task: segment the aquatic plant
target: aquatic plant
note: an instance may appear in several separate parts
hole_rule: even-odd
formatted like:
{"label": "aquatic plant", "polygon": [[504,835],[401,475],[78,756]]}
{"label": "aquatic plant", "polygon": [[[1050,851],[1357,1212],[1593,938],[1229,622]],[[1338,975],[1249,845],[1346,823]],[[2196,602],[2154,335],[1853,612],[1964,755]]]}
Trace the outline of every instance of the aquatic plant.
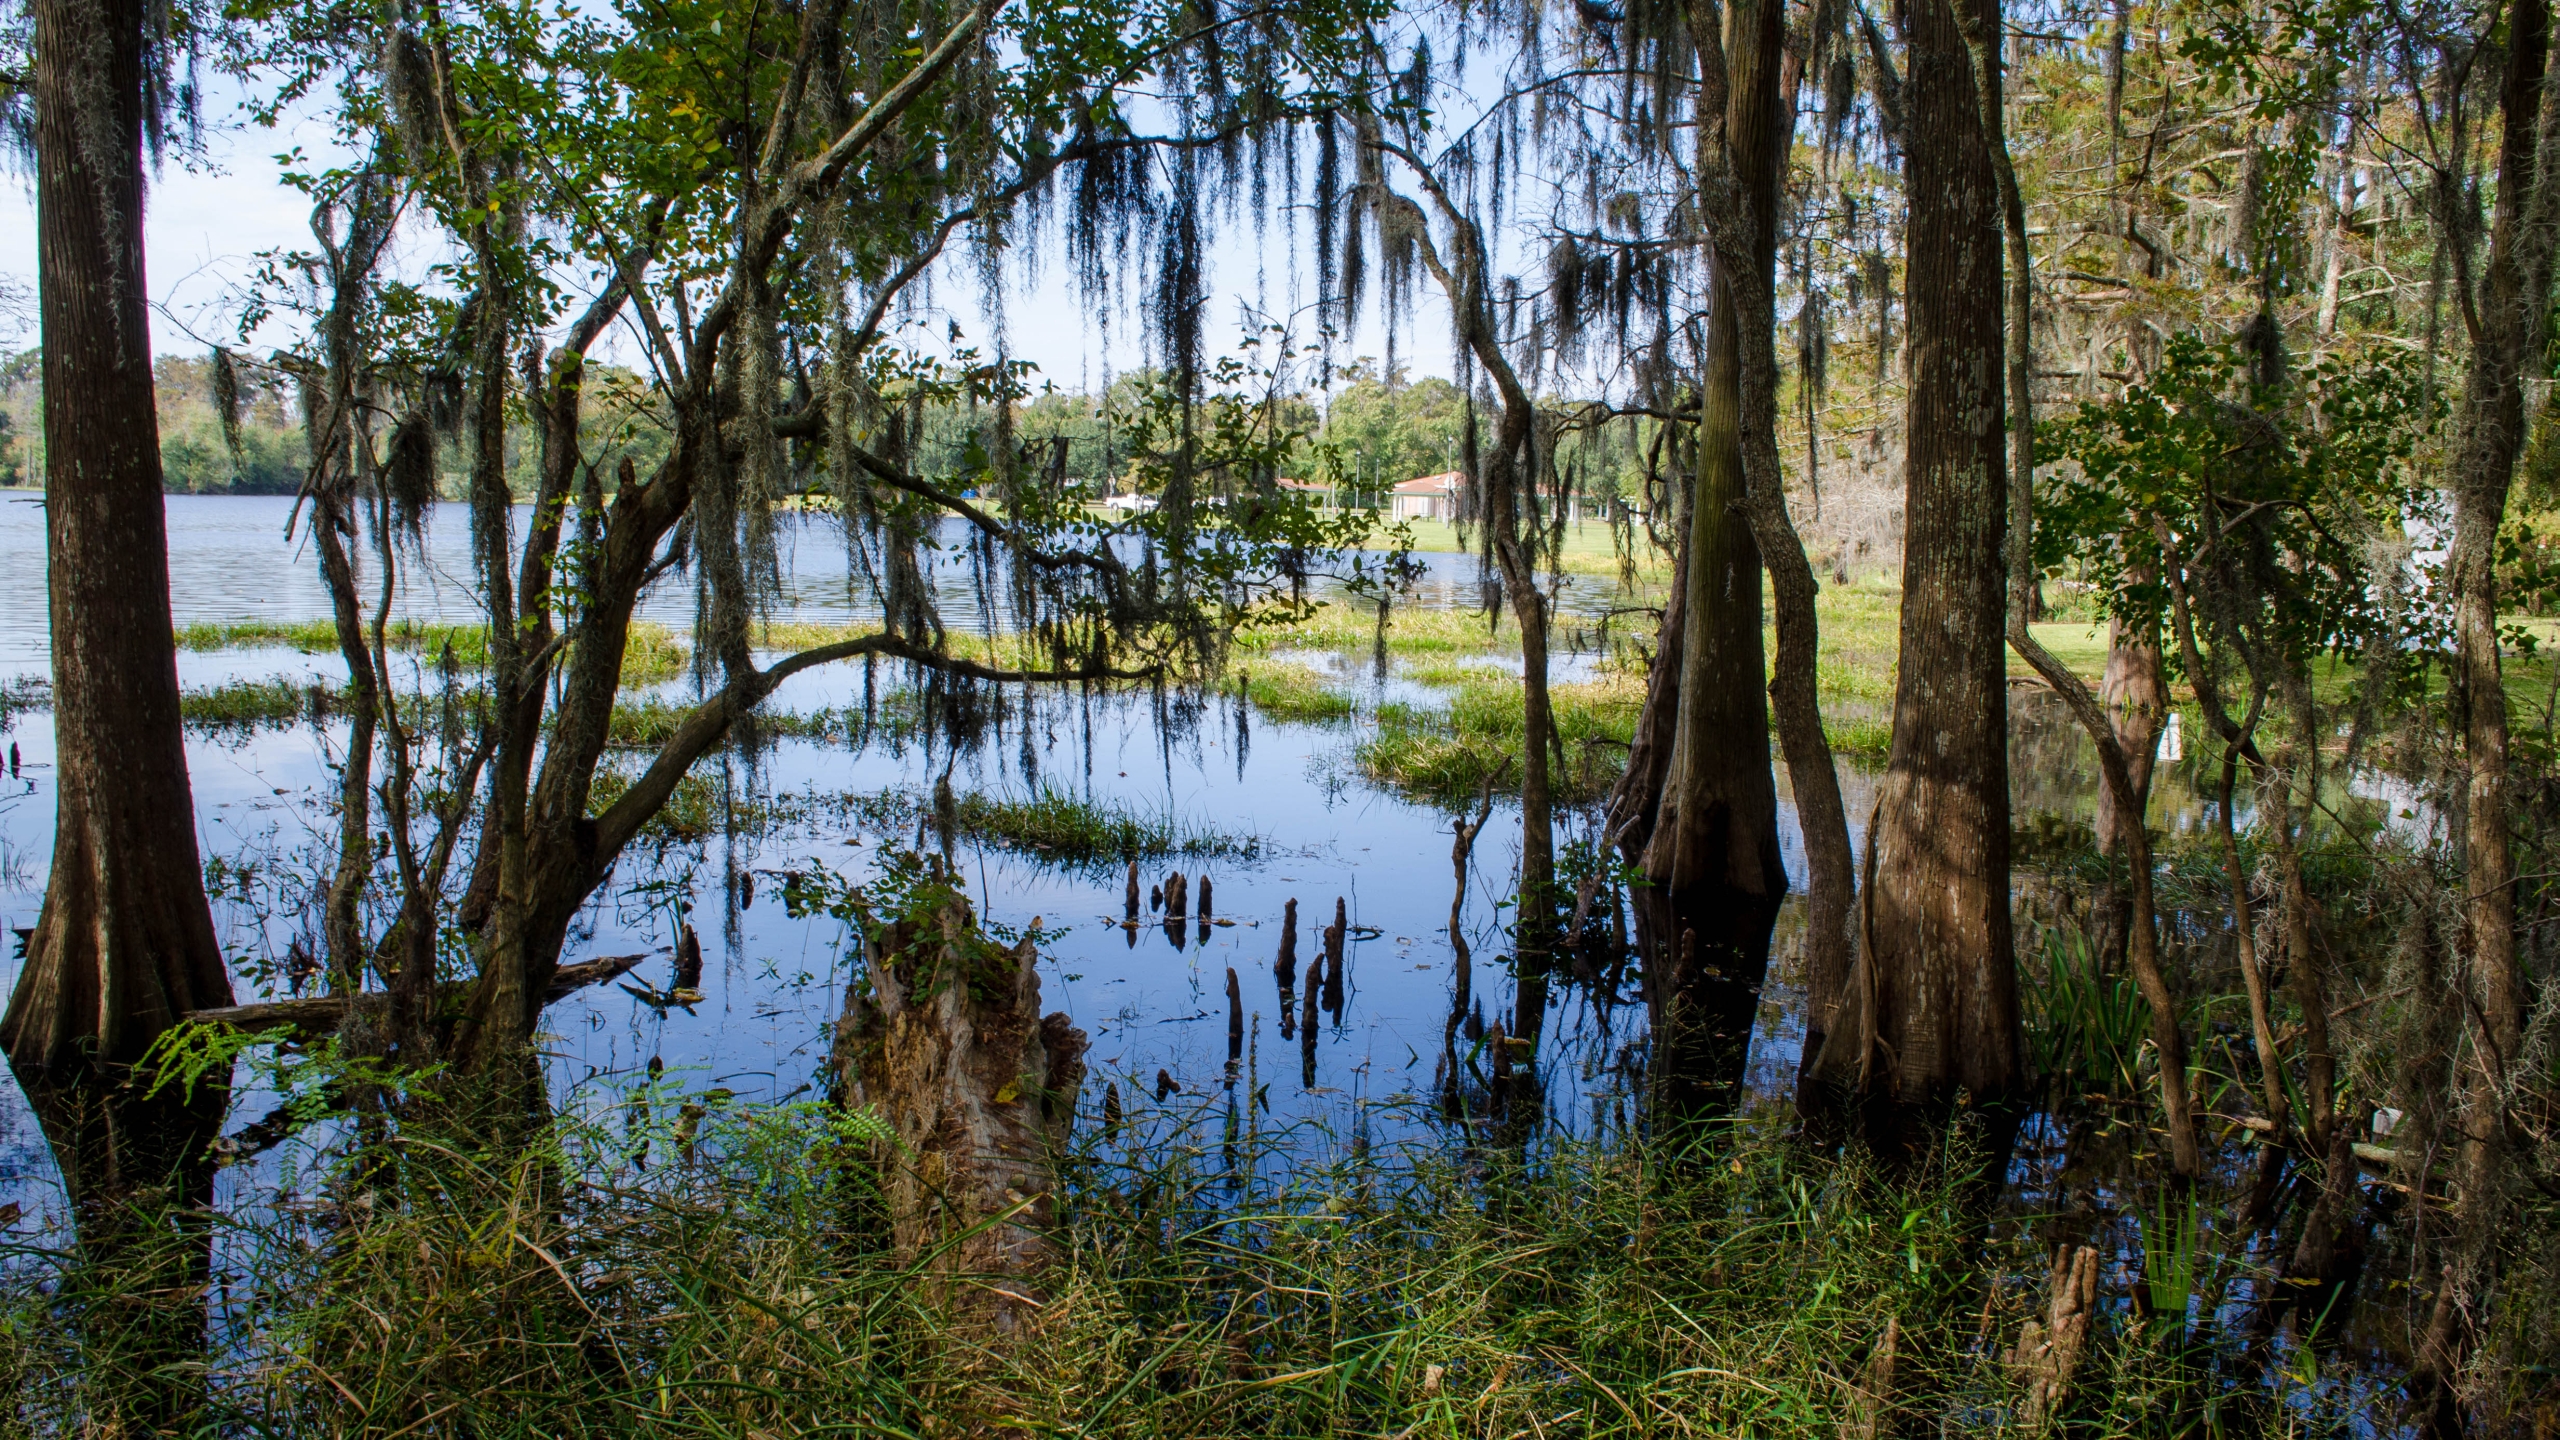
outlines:
{"label": "aquatic plant", "polygon": [[[1166,810],[1152,812],[1042,784],[1019,796],[968,792],[954,796],[950,817],[955,836],[1057,864],[1103,867],[1116,862],[1176,855],[1244,859],[1258,858],[1265,845],[1259,835],[1231,833]],[[874,794],[843,797],[837,802],[872,826],[897,827],[938,822],[929,798],[892,789]]]}
{"label": "aquatic plant", "polygon": [[2068,1095],[2095,1092],[2125,1098],[2139,1095],[2142,1056],[2151,1014],[2132,977],[2120,969],[2111,975],[2101,968],[2089,937],[2083,931],[2049,928],[2043,932],[2037,955],[2041,962],[2020,967],[2020,987],[2029,1058],[2036,1072],[2055,1092]]}
{"label": "aquatic plant", "polygon": [[[1523,688],[1517,678],[1493,670],[1475,670],[1456,687],[1445,708],[1393,702],[1378,707],[1374,730],[1353,747],[1354,764],[1372,781],[1446,805],[1472,800],[1488,779],[1509,764],[1512,773],[1497,788],[1517,790],[1517,756],[1524,740]],[[1557,799],[1568,803],[1602,794],[1624,764],[1625,748],[1642,695],[1640,682],[1625,676],[1609,676],[1591,683],[1555,685],[1552,692],[1556,738],[1566,762],[1555,769]]]}
{"label": "aquatic plant", "polygon": [[1357,702],[1318,672],[1301,665],[1267,663],[1254,665],[1244,676],[1245,693],[1255,710],[1269,719],[1302,723],[1328,723],[1349,718],[1357,709]]}

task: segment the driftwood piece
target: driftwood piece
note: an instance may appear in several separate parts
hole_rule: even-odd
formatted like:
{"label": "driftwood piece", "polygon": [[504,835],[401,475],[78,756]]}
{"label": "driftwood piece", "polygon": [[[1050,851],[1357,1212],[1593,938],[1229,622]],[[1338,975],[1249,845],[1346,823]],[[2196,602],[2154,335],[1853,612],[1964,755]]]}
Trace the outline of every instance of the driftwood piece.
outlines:
{"label": "driftwood piece", "polygon": [[1028,938],[1008,949],[979,930],[966,898],[948,892],[875,929],[866,942],[867,972],[849,989],[832,1048],[840,1094],[847,1103],[875,1110],[897,1137],[874,1148],[897,1253],[909,1262],[927,1258],[954,1309],[1010,1332],[1041,1303],[1031,1284],[1056,1259],[1053,1161],[1072,1125],[1087,1039],[1062,1013],[1041,1017],[1035,946]]}
{"label": "driftwood piece", "polygon": [[2010,1361],[2024,1388],[2019,1418],[2025,1428],[2037,1429],[2057,1419],[2068,1398],[2071,1382],[2087,1343],[2097,1298],[2097,1252],[2093,1247],[2058,1248],[2050,1279],[2046,1315],[2027,1320]]}
{"label": "driftwood piece", "polygon": [[[189,1020],[252,1032],[286,1026],[296,1031],[296,1038],[312,1038],[338,1031],[351,1009],[366,1011],[387,1010],[391,997],[387,991],[369,991],[354,995],[321,996],[188,1011]],[[544,994],[544,1004],[555,1003],[578,990],[617,979],[649,956],[637,954],[596,958],[558,967]],[[472,981],[449,981],[438,983],[438,1008],[462,1002]]]}

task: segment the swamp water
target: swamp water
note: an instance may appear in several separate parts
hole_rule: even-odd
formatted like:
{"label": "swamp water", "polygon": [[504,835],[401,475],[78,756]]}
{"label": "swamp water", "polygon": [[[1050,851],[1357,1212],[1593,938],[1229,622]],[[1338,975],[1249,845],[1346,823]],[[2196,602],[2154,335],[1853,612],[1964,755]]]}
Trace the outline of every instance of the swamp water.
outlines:
{"label": "swamp water", "polygon": [[[1255,1126],[1292,1139],[1254,1152],[1273,1169],[1447,1138],[1452,1063],[1482,1080],[1474,1038],[1511,1003],[1502,927],[1518,853],[1516,809],[1499,808],[1474,852],[1465,923],[1475,974],[1472,1012],[1451,1016],[1451,814],[1363,778],[1352,752],[1385,703],[1428,708],[1446,695],[1365,649],[1241,655],[1236,663],[1303,665],[1353,701],[1350,715],[1320,723],[1274,719],[1235,697],[982,688],[959,735],[896,724],[892,673],[838,665],[786,681],[766,710],[826,719],[705,760],[677,818],[632,847],[561,958],[647,953],[629,979],[664,992],[681,926],[697,927],[706,957],[698,1003],[671,1006],[623,985],[586,990],[550,1007],[544,1026],[555,1098],[565,1111],[609,1118],[654,1074],[659,1092],[752,1104],[818,1095],[851,940],[839,920],[788,916],[783,894],[796,874],[862,882],[888,847],[936,848],[936,784],[979,800],[1064,796],[1143,821],[1173,849],[1139,862],[1142,889],[1179,870],[1193,877],[1190,922],[1122,924],[1123,863],[1061,863],[961,834],[949,853],[992,927],[1042,926],[1042,1008],[1067,1012],[1092,1040],[1084,1110],[1098,1116],[1106,1085],[1191,1111],[1190,1143],[1211,1145],[1240,1105]],[[317,941],[317,887],[334,847],[334,760],[344,727],[325,718],[192,729],[187,748],[217,918],[243,1002],[286,994]],[[2010,1170],[2016,1273],[2038,1284],[2043,1250],[2063,1237],[2100,1247],[2106,1303],[2121,1312],[2184,1305],[2198,1330],[2243,1330],[2259,1305],[2245,1266],[2203,1261],[2229,1208],[2210,1199],[2184,1221],[2136,1173],[2134,1111],[2099,1106],[2031,1121]],[[173,497],[168,502],[177,623],[304,622],[327,614],[309,555],[284,543],[285,500]],[[2377,1286],[2396,1252],[2378,1233],[2362,1293],[2317,1327],[2215,1348],[2228,1385],[2297,1375],[2290,1403],[2373,1434],[2392,1429],[2383,1400],[2404,1361],[2406,1293]],[[1630,1124],[1642,1089],[1646,1016],[1635,978],[1609,973],[1557,986],[1537,1049],[1549,1130],[1597,1139]],[[6,713],[9,774],[0,797],[0,914],[16,929],[34,922],[52,843],[51,724],[39,700]],[[2091,817],[2092,756],[2057,708],[2021,698],[2011,747],[2020,831],[2065,834]],[[0,681],[22,698],[47,674],[41,510],[14,495],[0,502]],[[1802,913],[1794,899],[1783,916],[1745,1080],[1750,1124],[1785,1126],[1802,1032],[1802,996],[1790,967]],[[1289,1006],[1272,973],[1286,901],[1297,900],[1301,963],[1318,953],[1338,896],[1350,925],[1342,993],[1308,1039],[1282,1033]],[[785,543],[783,621],[852,623],[841,544],[828,522],[793,519]],[[0,1087],[0,1193],[57,1236],[64,1206],[40,1133],[13,1083]],[[336,688],[337,658],[269,644],[180,653],[189,692],[254,681]],[[405,619],[471,621],[465,516],[450,507],[435,517]],[[223,1173],[217,1204],[254,1207],[294,1195],[317,1151],[291,1142]],[[1477,609],[1483,597],[1467,557],[1430,555],[1396,612]],[[2175,835],[2207,824],[2191,763],[2163,766],[2152,822]],[[1588,644],[1623,597],[1606,581],[1567,577],[1559,619]],[[943,619],[957,634],[980,626],[984,599],[955,557],[933,575]],[[642,617],[686,634],[694,597],[682,580],[651,593]],[[279,1097],[243,1072],[229,1129],[267,1114]],[[1843,767],[1853,831],[1863,832],[1875,777]],[[1229,1060],[1227,976],[1240,980],[1246,1053]],[[1791,875],[1804,861],[1781,766],[1782,844]],[[431,660],[394,656],[403,688],[434,684]],[[1596,674],[1601,654],[1559,655],[1559,681]],[[2245,1180],[2251,1154],[2237,1144],[2221,1154],[2224,1182]],[[1560,817],[1559,848],[1590,833],[1590,816]],[[628,697],[686,698],[682,679]],[[1481,663],[1503,665],[1508,618]],[[2187,927],[2210,944],[2210,914]]]}

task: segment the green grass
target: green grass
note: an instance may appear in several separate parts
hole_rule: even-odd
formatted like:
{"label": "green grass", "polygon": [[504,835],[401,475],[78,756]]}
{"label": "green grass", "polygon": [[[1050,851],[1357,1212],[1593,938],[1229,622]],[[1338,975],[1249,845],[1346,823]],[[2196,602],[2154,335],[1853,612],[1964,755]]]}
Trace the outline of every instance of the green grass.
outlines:
{"label": "green grass", "polygon": [[1348,719],[1358,709],[1354,698],[1334,687],[1326,677],[1307,667],[1267,661],[1244,670],[1248,698],[1256,711],[1273,720],[1322,724]]}
{"label": "green grass", "polygon": [[279,680],[230,682],[216,687],[183,691],[180,697],[181,721],[191,729],[245,736],[269,730],[282,730],[345,713],[350,699],[342,688]]}
{"label": "green grass", "polygon": [[[1519,756],[1525,731],[1520,679],[1481,667],[1455,667],[1460,674],[1445,708],[1390,703],[1379,707],[1374,731],[1355,746],[1352,759],[1371,781],[1442,806],[1462,804],[1481,792],[1489,775],[1499,775],[1498,791],[1516,794],[1521,778]],[[1557,733],[1563,744],[1567,763],[1553,775],[1556,799],[1569,803],[1601,795],[1622,769],[1644,690],[1640,678],[1610,675],[1592,683],[1551,686],[1550,695]]]}
{"label": "green grass", "polygon": [[[1506,612],[1498,629],[1480,612],[1397,608],[1390,611],[1387,648],[1395,656],[1517,652],[1519,635]],[[1306,618],[1254,627],[1237,634],[1235,647],[1239,654],[1250,655],[1296,650],[1372,653],[1376,636],[1375,607],[1329,602],[1315,605]]]}
{"label": "green grass", "polygon": [[[960,837],[1051,863],[1072,866],[1106,867],[1130,860],[1179,856],[1249,860],[1260,856],[1265,844],[1259,836],[1232,833],[1193,822],[1168,811],[1147,811],[1105,800],[1091,800],[1044,783],[1028,795],[993,795],[973,791],[953,797],[954,825]],[[874,827],[905,827],[929,821],[934,811],[930,800],[903,790],[845,797],[842,805]]]}
{"label": "green grass", "polygon": [[[990,1335],[947,1309],[953,1288],[879,1243],[870,1155],[827,1104],[748,1104],[669,1076],[628,1106],[599,1097],[593,1125],[564,1118],[517,1157],[418,1133],[334,1164],[364,1191],[326,1189],[325,1244],[302,1214],[237,1207],[218,1221],[225,1255],[249,1272],[224,1291],[240,1306],[226,1346],[162,1359],[205,1367],[201,1433],[388,1435],[490,1436],[1071,1435],[1835,1435],[1856,1403],[1841,1384],[1892,1319],[1905,1334],[1907,1393],[1977,1404],[1999,1398],[2003,1373],[1964,1356],[1980,1290],[1965,1220],[1942,1183],[1895,1186],[1777,1144],[1734,1142],[1680,1163],[1666,1150],[1561,1142],[1536,1157],[1354,1154],[1321,1134],[1259,1132],[1235,1146],[1263,1172],[1230,1191],[1211,1106],[1133,1102],[1121,1127],[1086,1126],[1062,1169],[1058,1265],[1010,1285],[1041,1300],[1033,1321],[1008,1338]],[[21,1252],[0,1323],[0,1374],[13,1383],[16,1418],[37,1433],[67,1433],[131,1400],[149,1368],[83,1364],[82,1334],[134,1304],[110,1289],[121,1271],[43,1249]]]}
{"label": "green grass", "polygon": [[[290,621],[199,622],[177,627],[176,642],[182,650],[205,652],[264,646],[292,648],[306,654],[337,654],[338,642],[334,622],[324,620]],[[423,623],[403,620],[385,626],[387,649],[438,658],[449,646],[457,666],[468,671],[487,668],[486,626]],[[677,678],[688,664],[689,650],[666,626],[635,621],[626,641],[621,681],[627,685],[650,685]]]}
{"label": "green grass", "polygon": [[[20,1246],[0,1300],[0,1370],[27,1433],[68,1434],[127,1405],[155,1373],[203,1386],[185,1433],[519,1437],[890,1436],[1660,1437],[2005,1434],[2016,1378],[2000,1358],[2041,1296],[2046,1238],[2031,1227],[1982,1225],[1947,1172],[1928,1168],[1898,1180],[1773,1136],[1720,1128],[1690,1139],[1462,1139],[1414,1106],[1377,1115],[1416,1126],[1411,1144],[1368,1147],[1307,1121],[1286,1128],[1207,1092],[1150,1104],[1138,1074],[1089,1077],[1086,1116],[1057,1170],[1056,1262],[1037,1274],[993,1280],[1036,1303],[1003,1335],[952,1306],[979,1293],[883,1243],[878,1125],[816,1101],[756,1104],[673,1070],[637,1090],[585,1085],[521,1154],[491,1154],[467,1138],[395,1128],[389,1141],[319,1154],[319,1183],[290,1210],[250,1186],[212,1221],[231,1277],[212,1346],[199,1325],[141,1333],[161,1350],[94,1364],[84,1348],[147,1304],[201,1306],[205,1288],[126,1282],[183,1271],[163,1257],[108,1264],[42,1236]],[[2076,1389],[2072,1433],[2149,1435],[2242,1387],[2310,1433],[2348,1424],[2366,1392],[2278,1366],[2204,1364],[2179,1325],[2102,1312]],[[2121,1230],[2154,1294],[2214,1262],[2201,1227],[2151,1225]],[[1878,1414],[1859,1383],[1889,1325],[1900,1334],[1888,1413]],[[1106,1078],[1118,1083],[1125,1119],[1105,1128],[1089,1102]]]}
{"label": "green grass", "polygon": [[[1581,521],[1567,524],[1560,567],[1571,573],[1615,575],[1621,572],[1612,528],[1602,521]],[[1416,520],[1409,523],[1415,552],[1427,553],[1474,553],[1480,544],[1480,529],[1470,528],[1462,540],[1458,527],[1446,521]],[[1639,527],[1635,537],[1638,573],[1659,576],[1668,572],[1668,559],[1653,554]],[[1387,548],[1383,533],[1373,537],[1370,548]]]}

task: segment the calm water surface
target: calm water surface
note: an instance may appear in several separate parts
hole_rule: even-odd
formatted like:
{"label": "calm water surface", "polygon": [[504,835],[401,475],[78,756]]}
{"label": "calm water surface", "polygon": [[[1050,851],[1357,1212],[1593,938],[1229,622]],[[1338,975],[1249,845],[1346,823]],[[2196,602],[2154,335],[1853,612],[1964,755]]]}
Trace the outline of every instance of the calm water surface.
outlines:
{"label": "calm water surface", "polygon": [[[1364,783],[1349,758],[1366,718],[1329,726],[1272,723],[1219,698],[1187,704],[1139,693],[1098,697],[1005,690],[997,719],[970,744],[776,742],[756,754],[711,756],[698,771],[761,823],[691,842],[638,844],[588,911],[564,958],[650,952],[636,976],[664,987],[680,913],[699,927],[708,957],[700,1005],[662,1011],[615,987],[588,991],[550,1008],[546,1043],[562,1102],[603,1110],[655,1058],[680,1087],[770,1101],[814,1092],[846,969],[841,927],[784,916],[782,875],[821,867],[858,882],[884,845],[918,841],[913,820],[865,821],[847,797],[923,796],[944,776],[956,791],[1018,796],[1049,787],[1248,842],[1249,854],[1147,864],[1149,885],[1175,866],[1213,882],[1218,923],[1175,944],[1159,926],[1121,927],[1121,874],[1061,868],[963,844],[956,856],[984,915],[1000,925],[1051,927],[1042,965],[1044,1006],[1067,1011],[1093,1038],[1093,1105],[1106,1078],[1144,1086],[1162,1069],[1192,1094],[1216,1094],[1226,1076],[1226,971],[1239,974],[1250,1034],[1247,1085],[1265,1085],[1274,1120],[1316,1119],[1337,1133],[1413,1114],[1436,1091],[1451,1003],[1449,816]],[[204,856],[221,864],[215,911],[244,999],[271,993],[293,947],[316,948],[316,888],[331,852],[337,728],[300,726],[248,735],[190,734],[188,750]],[[323,619],[328,608],[310,554],[286,540],[284,499],[172,497],[168,502],[173,605],[178,622]],[[1584,1132],[1620,1122],[1643,1055],[1643,1007],[1560,986],[1540,1049],[1552,1121]],[[13,928],[33,923],[52,844],[51,716],[32,710],[8,718],[15,773],[0,783],[0,916]],[[1282,1041],[1274,961],[1285,902],[1299,900],[1300,957],[1312,956],[1338,896],[1353,926],[1344,1009],[1320,1027],[1310,1075],[1297,1040]],[[28,496],[0,498],[0,679],[44,676],[47,663],[42,514]],[[2023,828],[2044,815],[2087,823],[2092,783],[2087,747],[2060,717],[2030,699],[2015,707],[2012,786]],[[1496,898],[1511,890],[1519,851],[1516,813],[1497,816],[1476,847],[1466,922],[1481,1008],[1496,1019],[1511,1002]],[[1791,901],[1754,1040],[1750,1085],[1771,1115],[1790,1093],[1802,1027],[1791,961],[1802,918]],[[830,522],[796,517],[786,529],[784,617],[855,622],[841,537]],[[464,514],[440,508],[402,613],[419,619],[472,620]],[[0,1189],[41,1216],[60,1214],[50,1158],[14,1084],[0,1083]],[[190,688],[239,679],[340,680],[335,657],[256,648],[179,657]],[[1484,599],[1469,558],[1428,555],[1411,606],[1473,609]],[[769,703],[792,711],[864,704],[863,672],[842,667],[795,677]],[[1289,656],[1330,670],[1367,704],[1432,694],[1355,656]],[[2203,824],[2189,763],[2165,767],[2153,823],[2175,831]],[[971,578],[955,559],[935,573],[944,619],[956,629],[983,624]],[[1620,599],[1607,582],[1571,578],[1559,599],[1581,634]],[[224,1179],[226,1195],[270,1193],[299,1161],[289,1146]],[[679,579],[646,597],[641,614],[682,631],[691,625],[692,587]],[[2076,1182],[2029,1159],[2020,1182],[2062,1206]],[[1861,832],[1874,800],[1871,775],[1845,772],[1852,825]],[[234,1125],[262,1116],[275,1099],[247,1082],[234,1091]],[[1802,881],[1802,844],[1782,786],[1782,842],[1791,876]],[[1596,656],[1565,654],[1561,674],[1586,673]]]}

